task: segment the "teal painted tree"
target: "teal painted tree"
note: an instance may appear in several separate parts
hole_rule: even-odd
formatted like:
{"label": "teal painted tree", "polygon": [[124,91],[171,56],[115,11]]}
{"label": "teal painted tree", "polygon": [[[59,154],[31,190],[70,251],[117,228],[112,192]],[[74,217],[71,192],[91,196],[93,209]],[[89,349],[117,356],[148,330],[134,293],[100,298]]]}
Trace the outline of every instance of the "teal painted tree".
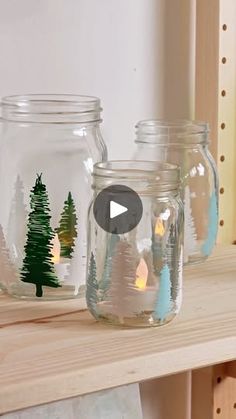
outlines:
{"label": "teal painted tree", "polygon": [[97,306],[98,298],[97,294],[98,290],[98,286],[96,270],[96,263],[93,252],[92,251],[90,258],[87,281],[86,292],[86,297],[87,305],[89,309],[96,319],[97,315]]}
{"label": "teal painted tree", "polygon": [[169,313],[171,309],[171,287],[170,272],[169,268],[167,264],[165,264],[162,269],[160,273],[160,281],[159,290],[154,310],[154,314],[153,316],[155,320],[157,320],[164,321],[166,317]]}
{"label": "teal painted tree", "polygon": [[208,228],[207,237],[205,241],[202,246],[202,253],[203,251],[204,256],[209,256],[211,253],[214,247],[216,240],[218,228],[218,209],[217,198],[215,192],[213,192],[211,196],[209,205],[208,214]]}
{"label": "teal painted tree", "polygon": [[120,239],[119,235],[115,234],[111,234],[108,241],[107,249],[105,258],[104,267],[102,278],[99,284],[99,287],[102,301],[105,297],[106,293],[109,288],[111,278],[112,264],[113,257],[116,247],[117,243],[121,240]]}
{"label": "teal painted tree", "polygon": [[24,282],[36,284],[36,297],[42,297],[43,293],[43,286],[54,287],[59,287],[60,284],[54,270],[54,265],[52,261],[53,256],[51,251],[52,249],[52,240],[54,236],[54,233],[50,225],[51,216],[50,215],[49,202],[46,187],[42,182],[42,174],[37,176],[36,182],[30,194],[30,204],[31,212],[29,213],[27,226],[28,228],[27,239],[25,247],[25,257],[23,261],[23,266],[21,270],[21,280]]}
{"label": "teal painted tree", "polygon": [[61,247],[60,257],[62,257],[71,259],[74,249],[75,244],[75,240],[77,236],[76,225],[77,227],[77,220],[76,209],[72,195],[70,191],[67,198],[67,199],[64,203],[64,207],[61,216],[60,224],[56,231],[58,235]]}

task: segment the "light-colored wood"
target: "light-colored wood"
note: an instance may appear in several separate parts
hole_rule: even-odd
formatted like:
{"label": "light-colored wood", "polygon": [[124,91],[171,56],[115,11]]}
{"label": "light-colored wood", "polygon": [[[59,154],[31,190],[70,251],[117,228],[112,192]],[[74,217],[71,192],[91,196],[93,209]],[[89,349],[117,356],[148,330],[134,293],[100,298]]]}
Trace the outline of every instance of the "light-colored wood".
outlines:
{"label": "light-colored wood", "polygon": [[218,122],[219,74],[219,38],[220,0],[196,0],[196,66],[195,89],[195,118],[199,120],[207,121],[210,123],[211,135],[211,145],[210,147],[213,155],[217,160],[218,130]]}
{"label": "light-colored wood", "polygon": [[236,360],[236,246],[217,247],[214,257],[205,263],[187,268],[184,273],[184,304],[180,315],[171,323],[165,327],[149,329],[121,329],[107,326],[93,320],[86,311],[80,313],[76,311],[76,301],[59,302],[55,303],[18,301],[5,297],[0,298],[0,360],[0,412],[4,412],[75,396],[130,383],[141,381],[226,361]]}
{"label": "light-colored wood", "polygon": [[140,384],[140,392],[144,419],[191,419],[191,372],[190,371],[156,379],[145,381]]}
{"label": "light-colored wood", "polygon": [[212,366],[203,368],[192,371],[192,395],[191,393],[192,401],[192,415],[191,419],[213,419],[213,391]]}

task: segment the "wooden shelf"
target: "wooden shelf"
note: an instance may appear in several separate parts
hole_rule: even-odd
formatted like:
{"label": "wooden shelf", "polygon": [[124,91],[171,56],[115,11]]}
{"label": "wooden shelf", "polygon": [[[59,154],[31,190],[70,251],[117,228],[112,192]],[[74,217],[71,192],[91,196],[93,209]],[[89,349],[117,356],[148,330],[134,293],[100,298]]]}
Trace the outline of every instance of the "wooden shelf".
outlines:
{"label": "wooden shelf", "polygon": [[184,272],[184,304],[180,315],[171,323],[165,327],[149,329],[118,329],[95,322],[87,311],[78,312],[79,304],[77,300],[60,302],[30,302],[11,299],[3,295],[0,300],[0,413],[11,411],[130,383],[136,382],[235,359],[236,355],[236,246],[217,247],[213,257],[204,264],[186,268]]}

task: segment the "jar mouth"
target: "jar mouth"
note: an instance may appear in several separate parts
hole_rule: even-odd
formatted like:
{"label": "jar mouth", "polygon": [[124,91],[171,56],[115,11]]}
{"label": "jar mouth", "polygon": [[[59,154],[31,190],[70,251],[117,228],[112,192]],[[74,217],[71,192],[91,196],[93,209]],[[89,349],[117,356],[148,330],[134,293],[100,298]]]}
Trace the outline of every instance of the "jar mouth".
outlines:
{"label": "jar mouth", "polygon": [[179,188],[180,184],[180,168],[176,165],[168,163],[152,161],[120,160],[114,160],[112,161],[102,162],[94,164],[94,170],[93,174],[95,181],[104,180],[105,184],[108,180],[112,184],[118,183],[122,184],[126,182],[137,183],[137,188],[142,183],[158,187],[163,190],[174,190]]}
{"label": "jar mouth", "polygon": [[195,121],[182,119],[178,120],[171,120],[151,119],[143,120],[138,122],[135,127],[137,137],[135,141],[137,143],[150,143],[162,145],[167,145],[169,144],[181,146],[183,145],[200,144],[208,144],[209,142],[208,136],[209,132],[209,124],[205,122],[201,121]]}
{"label": "jar mouth", "polygon": [[29,94],[25,95],[4,96],[1,101],[2,111],[2,118],[11,121],[15,121],[49,123],[97,122],[101,122],[100,113],[102,110],[99,98],[91,96],[63,94]]}

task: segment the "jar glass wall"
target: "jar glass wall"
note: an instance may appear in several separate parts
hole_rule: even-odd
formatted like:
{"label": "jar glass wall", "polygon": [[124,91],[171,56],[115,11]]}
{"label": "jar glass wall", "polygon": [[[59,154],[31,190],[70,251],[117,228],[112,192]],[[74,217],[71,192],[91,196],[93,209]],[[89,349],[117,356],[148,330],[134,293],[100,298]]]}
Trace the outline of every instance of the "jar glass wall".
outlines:
{"label": "jar glass wall", "polygon": [[99,99],[93,97],[62,95],[28,95],[2,98],[2,135],[0,143],[0,192],[1,196],[0,217],[0,282],[7,292],[17,297],[29,298],[56,299],[73,298],[84,294],[87,250],[86,218],[91,195],[91,177],[94,163],[106,159],[106,149],[99,130],[101,108]]}
{"label": "jar glass wall", "polygon": [[147,120],[139,122],[136,126],[136,148],[135,159],[140,160],[164,161],[179,165],[181,168],[181,178],[182,182],[181,193],[181,197],[184,203],[185,209],[184,258],[184,263],[193,263],[205,260],[211,253],[215,244],[218,227],[218,177],[215,163],[208,149],[209,137],[209,126],[205,123],[185,120],[177,121]]}
{"label": "jar glass wall", "polygon": [[[175,165],[147,162],[125,161],[111,161],[106,163],[96,164],[93,176],[94,199],[90,207],[89,215],[87,283],[87,290],[86,295],[88,308],[96,319],[114,324],[137,327],[156,326],[164,324],[170,321],[180,309],[182,293],[182,252],[183,230],[183,206],[179,196],[179,170]],[[142,202],[143,212],[141,220],[135,228],[123,234],[117,234],[104,231],[97,223],[94,216],[94,203],[102,189],[116,185],[130,188],[138,194]],[[116,203],[116,189],[112,190],[112,198]]]}

